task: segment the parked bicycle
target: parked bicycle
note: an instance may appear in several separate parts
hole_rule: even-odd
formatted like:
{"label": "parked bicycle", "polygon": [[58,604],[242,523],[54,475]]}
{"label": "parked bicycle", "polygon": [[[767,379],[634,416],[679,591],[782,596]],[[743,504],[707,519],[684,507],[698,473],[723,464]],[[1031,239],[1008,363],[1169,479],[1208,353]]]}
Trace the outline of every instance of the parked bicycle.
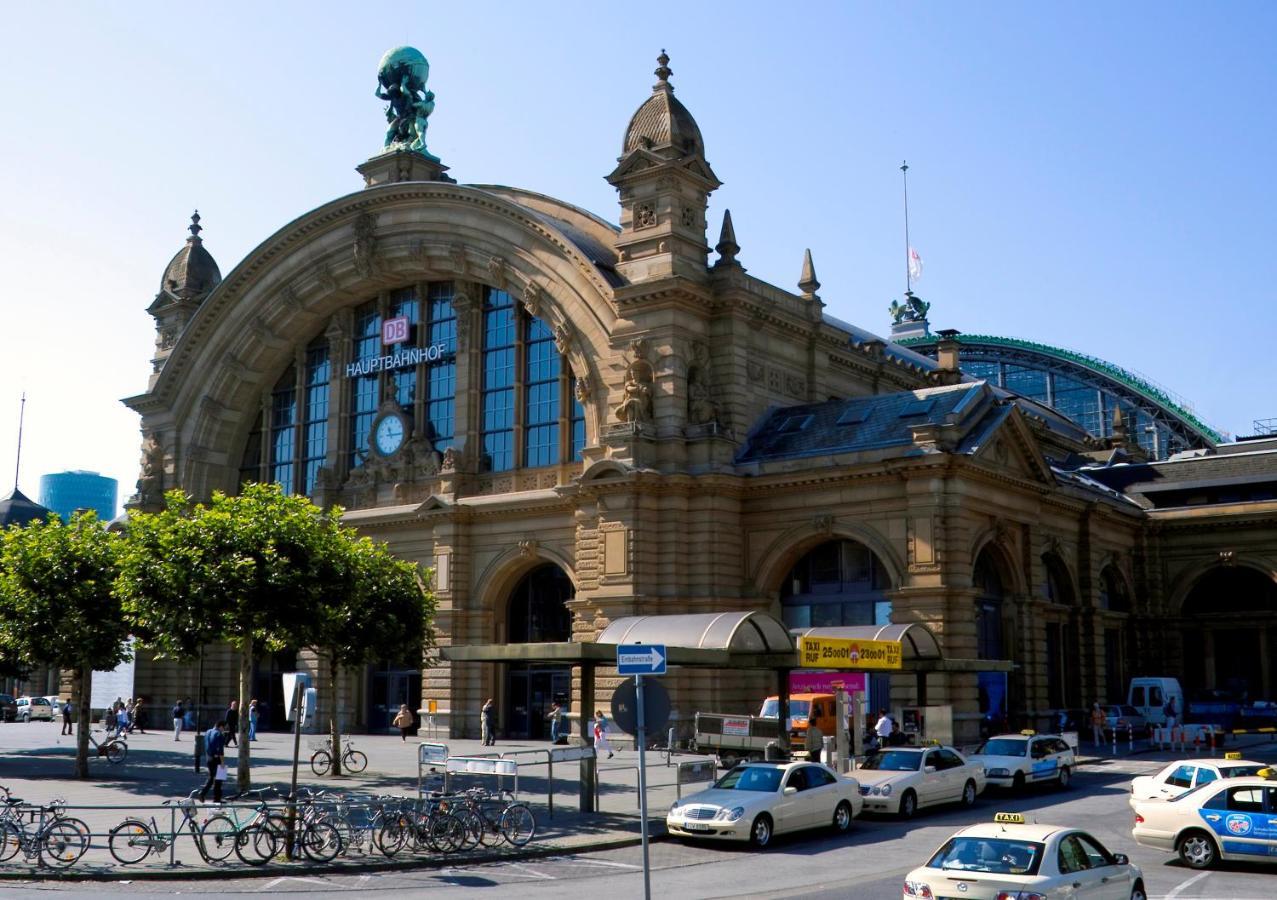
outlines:
{"label": "parked bicycle", "polygon": [[201,824],[196,823],[196,791],[183,800],[165,800],[164,805],[176,804],[181,811],[182,820],[171,837],[158,827],[154,815],[149,822],[136,818],[126,819],[109,831],[108,848],[115,859],[125,865],[141,863],[153,852],[157,854],[163,853],[185,829],[192,839],[203,860],[209,863],[225,861],[236,850],[237,828],[232,819],[221,812],[210,816]]}
{"label": "parked bicycle", "polygon": [[127,735],[123,734],[113,736],[108,733],[102,742],[96,741],[90,732],[88,739],[89,743],[95,748],[99,757],[105,756],[110,764],[121,763],[127,756],[128,752]]}
{"label": "parked bicycle", "polygon": [[[9,860],[21,849],[27,860],[62,868],[69,867],[79,860],[89,848],[91,836],[88,826],[81,820],[64,816],[65,801],[55,800],[49,804],[36,807],[31,820],[25,823],[17,813],[5,819],[0,827],[0,861]],[[16,809],[22,804],[21,800],[8,796],[4,803],[11,809]]]}
{"label": "parked bicycle", "polygon": [[[345,737],[342,741],[341,761],[346,771],[357,774],[362,772],[366,769],[368,762],[367,756],[362,752],[355,749],[349,739]],[[332,767],[333,757],[331,738],[315,746],[310,761],[311,768],[315,775],[320,776],[328,774]]]}
{"label": "parked bicycle", "polygon": [[485,846],[492,847],[504,840],[514,846],[524,846],[535,836],[536,826],[535,816],[527,805],[516,801],[508,792],[493,793],[483,788],[473,788],[460,795],[460,800],[466,805],[463,818],[472,834]]}

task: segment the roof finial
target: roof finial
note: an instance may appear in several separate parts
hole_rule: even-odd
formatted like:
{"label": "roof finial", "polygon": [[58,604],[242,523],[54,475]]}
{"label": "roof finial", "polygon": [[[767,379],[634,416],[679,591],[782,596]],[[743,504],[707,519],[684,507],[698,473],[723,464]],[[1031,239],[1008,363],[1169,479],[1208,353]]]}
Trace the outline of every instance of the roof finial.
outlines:
{"label": "roof finial", "polygon": [[203,230],[199,223],[201,217],[196,209],[191,216],[191,225],[188,227],[194,239],[199,239],[199,232]]}
{"label": "roof finial", "polygon": [[803,264],[798,287],[807,298],[813,297],[820,287],[820,283],[816,277],[811,252],[809,248],[805,250]]}
{"label": "roof finial", "polygon": [[714,265],[721,266],[737,265],[736,256],[739,252],[740,248],[736,241],[730,210],[725,210],[719,239],[715,249],[721,258]]}
{"label": "roof finial", "polygon": [[658,89],[665,87],[672,90],[672,86],[668,84],[669,77],[673,74],[668,65],[670,59],[663,47],[657,59],[658,63],[658,67],[654,72],[657,76],[659,80],[655,87]]}

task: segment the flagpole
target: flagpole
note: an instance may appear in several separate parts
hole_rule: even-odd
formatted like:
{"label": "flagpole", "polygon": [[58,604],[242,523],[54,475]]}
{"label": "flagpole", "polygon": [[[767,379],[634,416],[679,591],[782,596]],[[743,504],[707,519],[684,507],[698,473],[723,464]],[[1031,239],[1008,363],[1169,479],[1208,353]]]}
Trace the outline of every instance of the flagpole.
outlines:
{"label": "flagpole", "polygon": [[23,432],[24,425],[25,403],[25,392],[21,394],[20,409],[20,417],[17,441],[17,458],[15,462],[15,473],[14,492],[18,490]]}
{"label": "flagpole", "polygon": [[905,241],[906,247],[906,294],[911,293],[910,252],[908,201],[907,188],[907,174],[908,168],[907,161],[902,161],[901,172],[902,170],[904,206]]}

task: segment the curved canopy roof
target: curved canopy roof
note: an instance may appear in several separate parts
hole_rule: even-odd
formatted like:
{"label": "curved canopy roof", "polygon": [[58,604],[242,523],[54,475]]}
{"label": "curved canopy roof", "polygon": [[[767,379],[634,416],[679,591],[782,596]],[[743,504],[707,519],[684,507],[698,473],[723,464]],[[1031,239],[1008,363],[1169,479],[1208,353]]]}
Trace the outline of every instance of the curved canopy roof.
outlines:
{"label": "curved canopy roof", "polygon": [[918,623],[905,624],[890,624],[878,626],[820,627],[796,629],[791,632],[795,638],[814,637],[865,640],[898,641],[902,646],[902,659],[944,659],[935,634],[925,625]]}
{"label": "curved canopy roof", "polygon": [[794,650],[794,644],[784,625],[772,616],[758,612],[726,612],[720,613],[629,617],[615,620],[597,637],[597,644],[663,644],[667,646],[695,649],[715,649],[750,652],[788,652]]}

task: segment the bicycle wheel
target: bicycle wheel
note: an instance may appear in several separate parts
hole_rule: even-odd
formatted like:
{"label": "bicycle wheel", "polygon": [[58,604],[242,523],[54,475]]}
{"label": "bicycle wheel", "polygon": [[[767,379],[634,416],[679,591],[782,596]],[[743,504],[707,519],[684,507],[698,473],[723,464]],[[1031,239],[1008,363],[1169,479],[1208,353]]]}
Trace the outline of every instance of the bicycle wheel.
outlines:
{"label": "bicycle wheel", "polygon": [[469,850],[479,845],[484,828],[484,822],[483,817],[469,807],[462,807],[453,811],[452,814],[460,821],[464,828],[464,837],[459,850]]}
{"label": "bicycle wheel", "polygon": [[146,822],[136,819],[126,819],[112,829],[108,837],[108,847],[112,856],[120,863],[126,865],[140,863],[150,854],[155,842],[150,826]]}
{"label": "bicycle wheel", "polygon": [[526,844],[534,837],[536,828],[535,816],[525,804],[512,804],[503,811],[500,820],[500,830],[507,841],[514,846],[522,846]]}
{"label": "bicycle wheel", "polygon": [[263,865],[273,857],[279,848],[274,832],[261,824],[252,824],[238,831],[234,843],[234,851],[241,861],[248,865],[257,866]]}
{"label": "bicycle wheel", "polygon": [[355,773],[361,773],[367,768],[368,762],[367,756],[363,752],[356,750],[347,750],[343,757],[344,763],[348,772]]}
{"label": "bicycle wheel", "polygon": [[319,821],[307,823],[301,834],[300,841],[302,850],[308,858],[316,862],[324,863],[332,861],[342,851],[342,841],[338,830],[330,823]]}
{"label": "bicycle wheel", "polygon": [[449,813],[438,813],[430,818],[428,825],[428,837],[430,846],[438,852],[445,854],[456,852],[465,843],[465,827],[459,819]]}
{"label": "bicycle wheel", "polygon": [[109,763],[114,764],[120,763],[126,758],[128,750],[127,744],[121,741],[112,741],[106,745],[105,750],[107,758]]}
{"label": "bicycle wheel", "polygon": [[90,830],[81,820],[70,818],[62,818],[53,822],[44,830],[40,845],[40,857],[50,865],[58,867],[69,867],[81,858],[88,849],[90,841]]}
{"label": "bicycle wheel", "polygon": [[199,833],[199,843],[203,854],[210,861],[226,861],[235,850],[235,837],[237,829],[234,822],[227,816],[219,814],[211,817],[201,827]]}
{"label": "bicycle wheel", "polygon": [[20,828],[12,822],[6,821],[0,831],[0,861],[7,861],[16,855],[21,848],[22,834]]}
{"label": "bicycle wheel", "polygon": [[322,776],[328,773],[331,766],[331,756],[328,750],[317,750],[311,755],[310,764],[313,772],[318,776]]}
{"label": "bicycle wheel", "polygon": [[405,817],[397,815],[388,819],[375,834],[374,840],[377,846],[386,857],[392,857],[402,849],[409,836],[411,824]]}

